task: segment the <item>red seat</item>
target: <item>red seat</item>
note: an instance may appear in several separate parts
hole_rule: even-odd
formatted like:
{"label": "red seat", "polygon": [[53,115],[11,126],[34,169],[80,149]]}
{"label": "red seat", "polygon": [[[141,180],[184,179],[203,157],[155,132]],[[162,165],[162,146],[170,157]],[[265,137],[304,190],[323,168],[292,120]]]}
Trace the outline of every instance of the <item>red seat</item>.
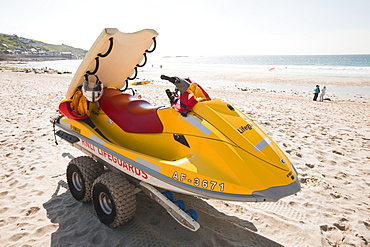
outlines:
{"label": "red seat", "polygon": [[88,118],[88,115],[84,114],[86,115],[81,116],[76,113],[76,112],[71,109],[71,100],[64,100],[66,101],[62,101],[59,106],[59,112],[65,116],[69,118],[79,120]]}
{"label": "red seat", "polygon": [[161,133],[163,130],[163,126],[157,114],[158,107],[154,107],[148,102],[144,100],[140,100],[128,94],[123,93],[116,89],[105,88],[102,96],[99,101],[100,105],[102,109],[107,115],[110,119],[114,121],[120,128],[127,132],[134,133]]}

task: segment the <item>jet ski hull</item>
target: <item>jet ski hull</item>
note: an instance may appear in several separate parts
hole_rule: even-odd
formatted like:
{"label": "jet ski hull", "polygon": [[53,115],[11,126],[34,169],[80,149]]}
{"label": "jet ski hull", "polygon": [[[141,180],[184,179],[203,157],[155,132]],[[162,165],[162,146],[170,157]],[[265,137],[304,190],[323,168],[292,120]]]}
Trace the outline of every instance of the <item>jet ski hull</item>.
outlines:
{"label": "jet ski hull", "polygon": [[[281,156],[279,160],[285,160],[284,168],[275,168],[252,153],[245,150],[226,138],[213,126],[193,114],[182,118],[173,108],[158,109],[158,115],[167,122],[171,122],[170,126],[165,125],[162,133],[143,134],[139,133],[127,133],[113,123],[103,112],[92,117],[93,127],[83,121],[70,119],[62,117],[56,125],[69,134],[79,139],[75,144],[79,149],[134,178],[145,182],[157,187],[180,193],[221,200],[255,202],[260,201],[275,201],[285,196],[293,194],[299,191],[300,187],[295,170],[285,155]],[[267,163],[257,167],[262,171],[252,170],[255,163]],[[176,140],[176,136],[181,136],[186,143]],[[252,147],[262,147],[261,141]],[[275,180],[277,182],[270,182],[264,185],[264,181]],[[109,141],[109,139],[116,135],[115,141]],[[272,174],[271,168],[275,174],[269,178],[267,174]],[[106,125],[110,125],[109,131],[105,131]],[[272,150],[277,148],[270,143],[265,146],[273,146]],[[255,124],[248,120],[253,126],[257,128]],[[182,127],[182,133],[177,127]],[[265,176],[258,177],[263,172]],[[284,182],[280,179],[282,174]],[[264,136],[258,138],[264,140]],[[239,172],[245,177],[238,175]],[[245,125],[246,120],[242,120]],[[216,136],[221,137],[216,140]]]}

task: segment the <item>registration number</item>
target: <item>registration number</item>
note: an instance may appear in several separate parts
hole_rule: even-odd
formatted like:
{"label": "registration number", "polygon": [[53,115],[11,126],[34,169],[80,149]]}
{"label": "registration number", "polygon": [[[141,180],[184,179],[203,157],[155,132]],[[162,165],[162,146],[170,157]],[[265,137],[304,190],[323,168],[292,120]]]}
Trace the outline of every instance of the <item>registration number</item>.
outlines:
{"label": "registration number", "polygon": [[219,183],[215,181],[211,181],[206,179],[203,179],[203,180],[196,177],[192,179],[187,176],[187,174],[182,173],[178,173],[176,170],[171,177],[176,180],[181,182],[185,182],[201,188],[215,190],[223,192],[225,188],[224,183]]}

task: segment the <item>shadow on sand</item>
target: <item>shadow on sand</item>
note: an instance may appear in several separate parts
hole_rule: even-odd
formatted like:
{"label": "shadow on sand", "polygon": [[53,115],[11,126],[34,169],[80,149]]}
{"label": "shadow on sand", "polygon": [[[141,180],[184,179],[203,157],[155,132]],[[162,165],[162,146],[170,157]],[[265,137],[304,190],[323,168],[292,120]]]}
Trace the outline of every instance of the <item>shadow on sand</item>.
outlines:
{"label": "shadow on sand", "polygon": [[91,203],[81,203],[75,200],[69,192],[67,182],[60,180],[55,192],[48,202],[43,204],[51,221],[59,224],[58,230],[52,234],[51,246],[283,246],[256,233],[257,230],[251,222],[221,213],[202,200],[191,196],[177,194],[174,198],[183,200],[186,204],[187,208],[192,208],[196,210],[199,216],[199,222],[201,227],[197,232],[193,232],[184,228],[175,221],[161,206],[141,192],[137,194],[137,210],[135,216],[131,222],[117,229],[111,229],[100,222],[95,215],[93,207]]}

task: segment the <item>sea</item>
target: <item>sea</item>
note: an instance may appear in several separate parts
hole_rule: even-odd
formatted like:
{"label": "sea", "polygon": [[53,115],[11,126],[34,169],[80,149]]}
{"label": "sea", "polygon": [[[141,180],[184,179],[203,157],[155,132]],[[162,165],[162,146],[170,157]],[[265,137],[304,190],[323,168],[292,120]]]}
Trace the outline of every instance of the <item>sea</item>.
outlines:
{"label": "sea", "polygon": [[191,57],[173,56],[163,57],[155,62],[164,64],[168,66],[175,67],[181,66],[186,69],[190,69],[195,68],[199,70],[203,69],[209,71],[215,70],[235,71],[239,71],[263,74],[273,72],[281,74],[294,75],[321,76],[332,76],[347,77],[370,78],[370,55],[287,55],[276,55],[274,56],[207,56]]}
{"label": "sea", "polygon": [[[370,54],[366,55],[287,55],[261,56],[255,55],[243,56],[156,56],[153,54],[147,54],[148,61],[144,68],[147,70],[151,68],[164,68],[168,71],[184,71],[184,73],[194,71],[212,74],[213,73],[221,74],[224,72],[228,76],[206,82],[213,83],[218,85],[233,84],[243,87],[254,88],[262,88],[268,90],[281,90],[287,86],[267,83],[253,83],[246,81],[240,81],[240,74],[276,75],[282,75],[322,77],[360,78],[370,81]],[[17,65],[17,67],[32,68],[48,68],[62,71],[75,73],[82,60],[61,60],[56,61],[30,62],[26,64]],[[343,87],[328,85],[332,93],[343,94],[358,94],[370,99],[370,86],[358,86],[354,87],[350,85]],[[312,92],[314,85],[300,86],[290,85],[290,89],[302,92]],[[186,77],[189,75],[185,74],[178,77]],[[149,78],[159,80],[159,74],[157,78]],[[191,78],[197,81],[196,78]]]}

